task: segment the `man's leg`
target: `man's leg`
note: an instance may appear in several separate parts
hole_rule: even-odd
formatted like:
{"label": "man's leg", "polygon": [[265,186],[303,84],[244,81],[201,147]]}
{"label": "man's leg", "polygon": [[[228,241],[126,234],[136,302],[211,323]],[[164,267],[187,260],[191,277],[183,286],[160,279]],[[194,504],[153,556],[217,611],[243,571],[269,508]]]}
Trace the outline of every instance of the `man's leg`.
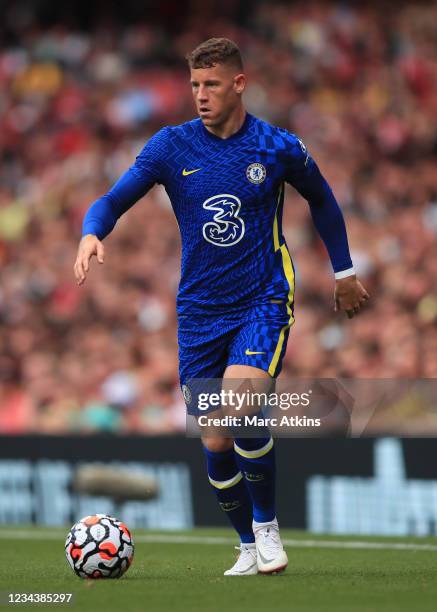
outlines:
{"label": "man's leg", "polygon": [[[269,522],[274,520],[276,516],[275,501],[275,454],[273,441],[267,428],[262,437],[253,438],[241,437],[236,436],[234,446],[236,462],[244,477],[253,505],[253,519],[258,522]],[[268,373],[258,368],[244,365],[229,365],[225,372],[222,387],[226,388],[228,380],[247,381],[247,390],[254,389],[254,384],[250,382],[255,380],[256,392],[268,394],[272,388],[272,379]],[[240,412],[257,413],[257,408],[247,406],[242,408]],[[246,388],[242,389],[241,384],[238,383],[239,392],[244,392]]]}
{"label": "man's leg", "polygon": [[272,437],[254,438],[235,438],[234,448],[237,464],[244,475],[246,482],[253,504],[253,517],[256,522],[269,522],[274,520],[276,516],[275,497],[275,478],[276,474],[275,455],[275,450]]}
{"label": "man's leg", "polygon": [[255,538],[252,527],[252,504],[242,474],[237,465],[234,452],[232,439],[220,437],[203,437],[202,441],[207,461],[207,468],[209,481],[216,494],[221,508],[227,515],[232,525],[239,535],[241,540],[239,557],[236,564],[230,570],[225,571],[225,575],[252,575],[258,572]]}
{"label": "man's leg", "polygon": [[207,469],[209,481],[218,498],[219,504],[228,517],[232,525],[239,535],[242,543],[254,543],[254,538],[252,527],[252,503],[245,485],[242,473],[237,465],[233,448],[233,440],[229,438],[211,437],[204,437],[202,440],[207,461]]}
{"label": "man's leg", "polygon": [[[237,563],[224,575],[249,575],[258,573],[256,550],[252,525],[252,503],[241,472],[236,463],[233,441],[225,432],[220,436],[204,430],[202,441],[207,464],[208,479],[221,507],[240,537],[240,554]],[[199,417],[200,413],[196,408],[196,400],[199,390],[195,379],[216,379],[221,382],[227,363],[229,341],[234,335],[239,323],[218,319],[197,317],[195,322],[186,318],[180,319],[178,331],[180,379],[187,405],[188,413],[195,417]]]}
{"label": "man's leg", "polygon": [[[280,540],[275,505],[275,479],[276,475],[274,446],[272,437],[267,433],[263,437],[255,438],[236,437],[234,444],[236,462],[243,475],[253,506],[253,528],[256,538],[258,553],[258,568],[265,573],[271,573],[285,568],[288,562],[287,557]],[[272,388],[272,379],[266,371],[246,365],[229,365],[224,373],[223,386],[227,387],[233,380],[247,381],[247,390],[253,390],[254,385],[250,381],[256,379],[256,391],[262,393],[269,393]],[[243,407],[242,411],[248,413],[254,413],[253,407]],[[244,390],[238,382],[240,392]]]}

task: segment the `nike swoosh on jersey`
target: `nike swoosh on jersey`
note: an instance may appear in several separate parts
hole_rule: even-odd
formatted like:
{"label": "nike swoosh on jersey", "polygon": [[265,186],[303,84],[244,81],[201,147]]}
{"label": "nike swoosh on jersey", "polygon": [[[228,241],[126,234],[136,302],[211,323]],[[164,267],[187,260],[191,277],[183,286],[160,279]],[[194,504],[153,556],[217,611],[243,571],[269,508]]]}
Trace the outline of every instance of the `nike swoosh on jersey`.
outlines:
{"label": "nike swoosh on jersey", "polygon": [[245,354],[249,356],[251,355],[255,355],[266,354],[266,352],[264,351],[252,351],[248,349],[246,349]]}
{"label": "nike swoosh on jersey", "polygon": [[196,172],[200,171],[201,169],[202,168],[190,170],[186,170],[185,167],[182,172],[183,177],[184,176],[187,176]]}

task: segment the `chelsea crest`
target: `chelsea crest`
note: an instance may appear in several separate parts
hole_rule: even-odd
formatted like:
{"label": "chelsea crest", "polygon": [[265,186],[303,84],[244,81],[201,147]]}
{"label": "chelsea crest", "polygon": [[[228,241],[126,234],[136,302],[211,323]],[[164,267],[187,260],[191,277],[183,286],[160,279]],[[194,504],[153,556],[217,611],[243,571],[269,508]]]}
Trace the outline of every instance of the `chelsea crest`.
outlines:
{"label": "chelsea crest", "polygon": [[260,184],[265,180],[266,176],[266,169],[264,165],[260,163],[251,163],[247,168],[246,172],[246,176],[249,181],[255,184]]}
{"label": "chelsea crest", "polygon": [[190,390],[188,386],[184,384],[183,386],[182,384],[182,393],[186,404],[190,404],[192,400],[192,395]]}

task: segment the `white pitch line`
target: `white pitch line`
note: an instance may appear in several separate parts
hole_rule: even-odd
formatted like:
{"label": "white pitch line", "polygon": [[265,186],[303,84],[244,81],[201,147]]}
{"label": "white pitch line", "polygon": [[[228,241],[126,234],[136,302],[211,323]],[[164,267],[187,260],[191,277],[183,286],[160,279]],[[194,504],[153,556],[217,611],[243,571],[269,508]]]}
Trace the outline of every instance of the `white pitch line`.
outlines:
{"label": "white pitch line", "polygon": [[[316,540],[286,539],[282,540],[285,546],[297,548],[320,548],[368,550],[395,550],[418,551],[437,551],[437,545],[429,544],[398,542],[372,542],[356,540]],[[141,543],[186,544],[211,544],[220,545],[235,544],[235,538],[218,536],[199,536],[168,534],[151,534],[134,536],[134,542]],[[43,532],[34,530],[0,529],[0,539],[10,540],[19,539],[42,540],[63,540],[63,533],[48,530]]]}
{"label": "white pitch line", "polygon": [[377,542],[355,541],[339,540],[341,541],[329,540],[298,540],[284,539],[283,544],[287,546],[296,547],[321,548],[365,549],[374,550],[401,550],[424,551],[437,551],[437,545],[395,542]]}

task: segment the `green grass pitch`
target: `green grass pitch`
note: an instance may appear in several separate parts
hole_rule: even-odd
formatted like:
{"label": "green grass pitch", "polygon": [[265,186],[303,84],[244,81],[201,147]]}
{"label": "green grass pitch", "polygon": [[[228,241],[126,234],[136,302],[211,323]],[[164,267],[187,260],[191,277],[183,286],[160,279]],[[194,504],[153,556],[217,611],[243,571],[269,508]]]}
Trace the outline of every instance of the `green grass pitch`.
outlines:
{"label": "green grass pitch", "polygon": [[[85,611],[181,611],[224,612],[257,610],[305,612],[310,611],[350,612],[397,611],[435,611],[437,607],[437,543],[435,539],[324,537],[283,530],[282,537],[288,541],[289,568],[279,576],[223,577],[223,571],[231,566],[236,552],[233,548],[234,539],[230,530],[200,529],[182,533],[133,532],[136,543],[134,563],[125,576],[118,580],[85,581],[76,577],[66,563],[63,546],[67,529],[53,529],[2,527],[0,531],[0,591],[4,592],[73,592],[75,600],[72,605],[45,606],[35,605],[26,608],[52,609],[57,608]],[[13,608],[2,605],[1,609]]]}

